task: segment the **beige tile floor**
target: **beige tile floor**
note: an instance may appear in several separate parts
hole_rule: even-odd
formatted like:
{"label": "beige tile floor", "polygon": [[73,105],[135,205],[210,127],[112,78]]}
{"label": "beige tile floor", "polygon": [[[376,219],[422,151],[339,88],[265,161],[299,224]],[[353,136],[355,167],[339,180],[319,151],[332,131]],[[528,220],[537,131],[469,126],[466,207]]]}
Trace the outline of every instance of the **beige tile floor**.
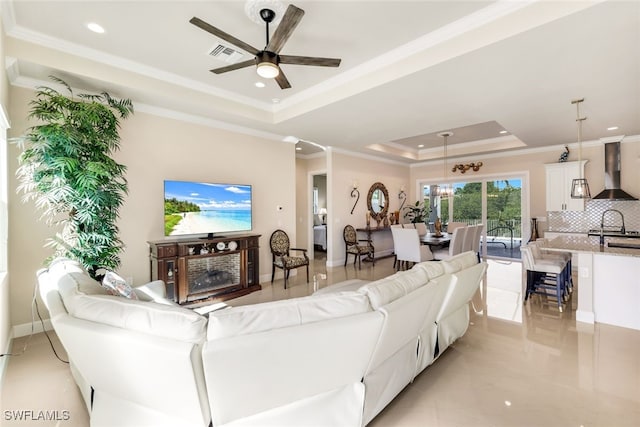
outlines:
{"label": "beige tile floor", "polygon": [[[594,327],[575,322],[575,294],[563,314],[538,297],[523,307],[521,300],[521,263],[490,261],[487,282],[474,300],[471,324],[467,333],[421,374],[382,412],[369,425],[373,427],[402,426],[462,427],[467,426],[508,426],[609,427],[640,426],[640,332],[601,324]],[[88,418],[67,367],[55,358],[43,334],[36,334],[24,354],[10,359],[3,383],[0,426],[80,427],[88,425]],[[264,283],[263,290],[229,302],[234,305],[302,296],[339,281],[352,278],[375,279],[392,274],[392,259],[379,260],[373,268],[367,262],[360,271],[351,266],[326,268],[321,253],[311,270],[312,279],[306,285],[304,273],[290,278],[290,289],[283,290],[282,272],[273,286]],[[69,420],[45,422],[21,422],[10,419],[11,411],[17,410],[48,410],[69,411]],[[25,337],[14,340],[14,352],[23,348]]]}

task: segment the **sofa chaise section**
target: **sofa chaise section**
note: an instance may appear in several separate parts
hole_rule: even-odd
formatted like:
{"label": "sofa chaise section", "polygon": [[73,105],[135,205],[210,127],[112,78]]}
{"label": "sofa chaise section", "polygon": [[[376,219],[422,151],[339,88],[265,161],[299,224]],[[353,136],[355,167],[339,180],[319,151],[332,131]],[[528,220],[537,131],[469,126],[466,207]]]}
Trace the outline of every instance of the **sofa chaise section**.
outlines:
{"label": "sofa chaise section", "polygon": [[381,331],[383,320],[382,314],[371,309],[368,299],[363,295],[352,291],[233,308],[212,313],[209,320],[208,338],[203,350],[204,370],[208,389],[209,403],[214,425],[242,426],[246,425],[261,426],[361,426],[365,392],[362,380]]}

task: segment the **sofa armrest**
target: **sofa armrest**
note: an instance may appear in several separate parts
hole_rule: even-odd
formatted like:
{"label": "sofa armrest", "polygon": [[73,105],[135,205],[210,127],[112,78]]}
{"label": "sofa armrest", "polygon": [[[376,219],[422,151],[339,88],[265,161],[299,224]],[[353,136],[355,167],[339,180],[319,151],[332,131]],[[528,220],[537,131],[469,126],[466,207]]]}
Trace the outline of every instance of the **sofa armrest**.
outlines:
{"label": "sofa armrest", "polygon": [[175,302],[167,298],[166,287],[164,281],[160,280],[156,280],[134,288],[133,289],[139,300],[144,301],[148,301],[167,305],[171,305],[178,306]]}

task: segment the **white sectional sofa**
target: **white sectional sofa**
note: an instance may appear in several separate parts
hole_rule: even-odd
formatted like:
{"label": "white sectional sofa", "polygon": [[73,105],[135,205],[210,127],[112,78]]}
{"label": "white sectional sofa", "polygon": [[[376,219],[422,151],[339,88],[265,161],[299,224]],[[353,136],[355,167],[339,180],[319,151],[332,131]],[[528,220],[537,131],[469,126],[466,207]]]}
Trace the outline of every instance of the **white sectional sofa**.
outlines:
{"label": "white sectional sofa", "polygon": [[177,306],[164,298],[162,282],[154,282],[135,289],[139,301],[109,295],[73,261],[59,260],[38,273],[41,295],[49,311],[52,324],[68,354],[72,373],[81,391],[89,412],[92,426],[362,426],[367,424],[417,375],[433,362],[454,341],[466,332],[469,322],[469,301],[476,291],[486,269],[472,251],[441,262],[426,262],[378,281],[348,281],[325,288],[311,296],[259,304],[227,308],[202,316],[186,308]]}

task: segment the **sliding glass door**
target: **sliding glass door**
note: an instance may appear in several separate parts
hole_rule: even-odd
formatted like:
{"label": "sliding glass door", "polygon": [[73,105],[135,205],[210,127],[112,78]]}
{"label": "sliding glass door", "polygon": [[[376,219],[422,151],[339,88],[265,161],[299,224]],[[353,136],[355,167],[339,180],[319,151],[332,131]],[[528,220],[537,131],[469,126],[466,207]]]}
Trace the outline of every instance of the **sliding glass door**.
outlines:
{"label": "sliding glass door", "polygon": [[485,232],[482,240],[483,246],[483,253],[492,258],[520,259],[520,246],[522,239],[522,177],[505,177],[500,179],[490,178],[480,180],[453,182],[454,195],[447,198],[440,198],[437,194],[437,190],[441,184],[423,184],[423,189],[425,201],[430,207],[429,223],[433,223],[439,217],[445,226],[448,222],[462,222],[470,225],[485,224]]}
{"label": "sliding glass door", "polygon": [[518,179],[486,181],[487,192],[486,203],[487,207],[486,236],[488,254],[499,257],[520,259],[520,246],[522,238],[522,214],[521,210],[522,202],[522,180]]}

